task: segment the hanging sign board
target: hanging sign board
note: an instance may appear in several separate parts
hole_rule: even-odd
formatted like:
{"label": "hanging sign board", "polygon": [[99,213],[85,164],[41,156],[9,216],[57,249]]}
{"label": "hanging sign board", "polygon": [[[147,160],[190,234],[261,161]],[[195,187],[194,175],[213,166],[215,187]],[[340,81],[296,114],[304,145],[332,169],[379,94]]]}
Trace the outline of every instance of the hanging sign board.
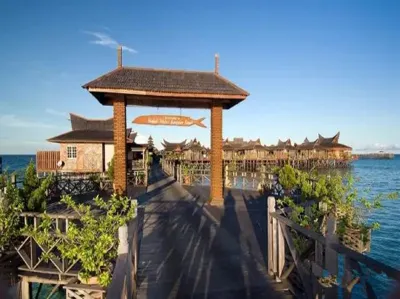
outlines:
{"label": "hanging sign board", "polygon": [[201,118],[196,120],[186,116],[172,115],[144,115],[136,118],[132,121],[133,123],[140,124],[156,125],[179,126],[191,126],[196,125],[203,128],[207,128],[206,127],[202,122],[205,118]]}

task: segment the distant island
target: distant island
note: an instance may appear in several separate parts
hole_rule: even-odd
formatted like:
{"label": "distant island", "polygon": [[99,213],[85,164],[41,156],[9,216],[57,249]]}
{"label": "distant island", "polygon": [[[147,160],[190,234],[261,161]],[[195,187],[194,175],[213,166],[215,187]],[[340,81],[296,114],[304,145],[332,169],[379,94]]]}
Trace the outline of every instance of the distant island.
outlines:
{"label": "distant island", "polygon": [[363,159],[383,159],[385,160],[390,159],[394,159],[394,155],[395,154],[382,151],[378,151],[380,152],[371,153],[355,154],[354,153],[353,158],[354,160]]}

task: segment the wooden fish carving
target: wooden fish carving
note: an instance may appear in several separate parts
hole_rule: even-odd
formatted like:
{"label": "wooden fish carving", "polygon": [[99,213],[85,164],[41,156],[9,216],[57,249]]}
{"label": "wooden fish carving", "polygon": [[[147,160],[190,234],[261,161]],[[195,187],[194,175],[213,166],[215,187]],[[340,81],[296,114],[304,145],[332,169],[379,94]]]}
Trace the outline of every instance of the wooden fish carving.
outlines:
{"label": "wooden fish carving", "polygon": [[196,120],[191,118],[191,117],[175,115],[145,115],[135,118],[132,122],[132,123],[141,124],[158,125],[177,126],[191,126],[196,125],[203,128],[207,128],[206,127],[202,122],[205,118],[201,118]]}

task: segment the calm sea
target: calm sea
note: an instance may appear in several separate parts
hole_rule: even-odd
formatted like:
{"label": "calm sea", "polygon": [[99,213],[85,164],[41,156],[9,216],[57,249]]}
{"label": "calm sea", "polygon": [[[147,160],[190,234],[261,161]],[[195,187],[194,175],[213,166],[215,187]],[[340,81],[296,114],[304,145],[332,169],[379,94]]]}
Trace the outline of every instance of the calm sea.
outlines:
{"label": "calm sea", "polygon": [[[370,256],[380,261],[388,264],[400,270],[400,229],[399,231],[400,200],[397,201],[387,201],[383,202],[383,209],[376,211],[368,217],[370,221],[378,221],[381,226],[379,230],[373,232]],[[352,171],[356,177],[360,180],[357,186],[362,190],[369,188],[372,196],[381,193],[400,191],[400,155],[396,155],[394,160],[360,160],[354,162]],[[8,168],[11,171],[17,171],[23,169],[30,161],[35,159],[35,155],[3,155],[3,170]],[[390,281],[384,276],[375,274],[371,271],[370,276],[374,286],[376,293],[379,298],[386,298],[391,286]],[[358,286],[354,298],[364,298],[365,296]]]}

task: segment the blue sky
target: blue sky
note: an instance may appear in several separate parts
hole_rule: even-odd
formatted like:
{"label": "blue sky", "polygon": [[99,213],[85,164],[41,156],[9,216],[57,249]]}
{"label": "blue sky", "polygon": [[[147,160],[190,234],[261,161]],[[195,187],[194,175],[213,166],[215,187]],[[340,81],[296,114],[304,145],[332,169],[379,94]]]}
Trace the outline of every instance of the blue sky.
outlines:
{"label": "blue sky", "polygon": [[[33,153],[37,150],[58,147],[47,143],[46,139],[69,130],[68,111],[94,118],[112,117],[112,108],[101,106],[81,85],[116,67],[116,44],[120,43],[127,47],[124,56],[124,65],[164,68],[210,70],[214,68],[214,53],[220,53],[220,73],[251,93],[247,100],[224,113],[224,137],[260,138],[264,144],[276,143],[279,138],[301,142],[306,136],[312,140],[319,133],[326,137],[341,131],[341,142],[351,145],[355,149],[387,149],[400,150],[400,47],[400,1],[339,0],[281,1],[79,1],[16,1],[2,0],[0,4],[1,17],[0,78],[0,153]],[[207,117],[205,123],[209,125],[209,111],[128,107],[128,124],[144,136],[153,135],[157,146],[162,138],[175,141],[197,137],[208,146],[210,138],[208,129],[196,128],[136,126],[130,123],[134,117],[144,114],[181,114],[196,118]]]}

